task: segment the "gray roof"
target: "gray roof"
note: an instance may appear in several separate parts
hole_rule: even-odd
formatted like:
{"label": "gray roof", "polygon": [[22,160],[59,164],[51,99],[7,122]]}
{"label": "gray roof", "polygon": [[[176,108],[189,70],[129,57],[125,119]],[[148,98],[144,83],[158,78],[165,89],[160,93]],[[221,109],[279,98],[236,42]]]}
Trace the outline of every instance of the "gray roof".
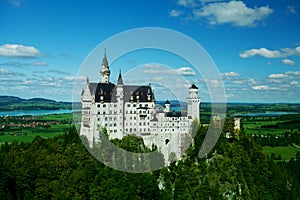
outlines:
{"label": "gray roof", "polygon": [[[134,103],[138,101],[141,102],[150,102],[155,100],[154,97],[151,86],[140,86],[128,85],[124,85],[123,88],[124,98],[125,102],[130,102],[131,100],[131,95]],[[117,102],[116,97],[116,85],[112,83],[88,83],[89,89],[92,95],[94,94],[95,96],[95,102],[99,102],[101,101],[100,97],[103,96],[103,101],[106,102]],[[148,100],[148,95],[150,95],[150,100]]]}

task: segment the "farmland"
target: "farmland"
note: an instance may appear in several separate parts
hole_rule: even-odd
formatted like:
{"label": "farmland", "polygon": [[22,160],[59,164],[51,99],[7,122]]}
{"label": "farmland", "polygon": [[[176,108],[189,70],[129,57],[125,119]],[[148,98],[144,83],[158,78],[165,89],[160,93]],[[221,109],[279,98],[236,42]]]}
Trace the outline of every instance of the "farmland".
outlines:
{"label": "farmland", "polygon": [[33,116],[11,117],[2,117],[0,121],[1,121],[0,137],[0,145],[6,142],[10,143],[14,141],[23,142],[31,142],[36,136],[40,136],[44,138],[50,138],[55,136],[60,135],[69,130],[72,125],[72,114],[55,114],[51,115],[39,116],[31,117]]}

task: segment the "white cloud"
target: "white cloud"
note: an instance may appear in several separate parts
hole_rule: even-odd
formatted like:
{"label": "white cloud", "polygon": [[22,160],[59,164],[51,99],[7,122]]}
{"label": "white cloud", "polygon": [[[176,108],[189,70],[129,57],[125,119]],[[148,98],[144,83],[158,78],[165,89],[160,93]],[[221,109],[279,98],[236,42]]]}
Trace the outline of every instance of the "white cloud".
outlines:
{"label": "white cloud", "polygon": [[155,69],[162,68],[162,65],[158,64],[144,64],[144,67],[147,68],[154,68]]}
{"label": "white cloud", "polygon": [[21,5],[22,4],[26,1],[24,0],[9,0],[10,3],[16,7],[20,7]]}
{"label": "white cloud", "polygon": [[194,7],[196,4],[195,0],[178,0],[177,4],[181,6],[188,7]]}
{"label": "white cloud", "polygon": [[233,81],[232,83],[240,85],[245,83],[243,82],[245,81],[240,80],[235,80],[237,81]]}
{"label": "white cloud", "polygon": [[196,18],[206,18],[211,25],[226,24],[231,24],[235,26],[245,27],[248,26],[255,26],[258,22],[262,21],[270,15],[274,11],[268,6],[259,7],[251,8],[247,7],[243,1],[232,1],[228,2],[210,3],[202,7],[202,8],[193,10],[193,13]]}
{"label": "white cloud", "polygon": [[69,81],[76,81],[74,80],[82,81],[87,80],[87,77],[83,76],[76,76],[78,77],[74,76],[66,76],[62,79]]}
{"label": "white cloud", "polygon": [[179,17],[182,13],[182,11],[176,10],[171,10],[169,13],[170,16],[173,17]]}
{"label": "white cloud", "polygon": [[32,46],[26,46],[19,44],[5,44],[1,46],[0,47],[0,56],[7,57],[23,57],[32,58],[41,56],[41,52],[39,50]]}
{"label": "white cloud", "polygon": [[43,61],[39,62],[33,62],[29,63],[25,62],[13,61],[7,61],[9,62],[1,63],[0,64],[0,65],[4,66],[13,67],[19,67],[34,66],[47,66],[47,63]]}
{"label": "white cloud", "polygon": [[300,71],[289,71],[285,73],[291,75],[297,75],[295,76],[300,75]]}
{"label": "white cloud", "polygon": [[148,65],[144,67],[151,68],[148,70],[143,70],[143,73],[150,74],[177,74],[189,76],[194,76],[197,74],[189,67],[183,67],[176,69],[166,69],[162,66],[158,65]]}
{"label": "white cloud", "polygon": [[222,75],[228,77],[236,77],[240,76],[240,74],[236,72],[225,72],[227,73],[223,73]]}
{"label": "white cloud", "polygon": [[47,63],[43,61],[39,61],[41,62],[36,62],[32,63],[32,66],[47,66]]}
{"label": "white cloud", "polygon": [[286,78],[289,76],[285,74],[271,74],[267,77],[272,78]]}
{"label": "white cloud", "polygon": [[262,56],[268,58],[282,58],[290,56],[299,55],[300,55],[300,46],[297,47],[292,49],[290,48],[283,48],[280,50],[270,50],[266,48],[252,49],[247,50],[240,53],[239,56],[243,58],[247,58],[252,57],[258,55],[258,56]]}
{"label": "white cloud", "polygon": [[260,85],[258,86],[252,86],[252,89],[255,90],[276,90],[280,88],[275,87],[271,87],[267,85]]}
{"label": "white cloud", "polygon": [[292,66],[296,63],[292,60],[288,59],[285,59],[281,60],[282,64]]}
{"label": "white cloud", "polygon": [[247,50],[241,53],[240,52],[240,57],[245,58],[254,57],[252,56],[258,55],[268,58],[278,58],[282,57],[282,53],[281,55],[280,51],[276,50],[272,51],[273,50],[269,50],[265,48],[261,48],[259,49],[253,49]]}
{"label": "white cloud", "polygon": [[23,73],[10,71],[6,69],[2,68],[0,68],[0,77],[3,78],[9,78],[19,76],[25,76]]}
{"label": "white cloud", "polygon": [[[59,70],[53,69],[49,69],[48,72],[51,73],[63,75],[67,75],[71,73],[68,72],[66,72]],[[70,77],[69,76],[69,78],[70,78]]]}
{"label": "white cloud", "polygon": [[292,85],[297,85],[298,83],[298,81],[293,81],[289,83]]}
{"label": "white cloud", "polygon": [[291,14],[297,15],[298,13],[295,8],[296,7],[289,5],[291,6],[287,6],[286,9],[286,11]]}
{"label": "white cloud", "polygon": [[187,67],[182,67],[177,69],[176,70],[176,71],[178,74],[192,76],[196,75],[196,74],[191,68]]}

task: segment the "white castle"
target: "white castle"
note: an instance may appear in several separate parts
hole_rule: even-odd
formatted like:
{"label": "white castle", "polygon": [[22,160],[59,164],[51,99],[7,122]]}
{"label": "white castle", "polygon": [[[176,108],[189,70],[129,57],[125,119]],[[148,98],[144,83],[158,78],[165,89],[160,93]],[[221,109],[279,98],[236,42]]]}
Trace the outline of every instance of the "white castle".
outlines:
{"label": "white castle", "polygon": [[185,116],[181,113],[170,112],[171,103],[167,100],[163,109],[156,104],[154,94],[150,84],[148,86],[124,85],[121,73],[119,75],[118,80],[116,85],[110,82],[110,70],[105,52],[100,72],[101,78],[101,83],[91,83],[87,78],[87,83],[81,97],[82,107],[82,118],[80,134],[85,136],[91,146],[99,141],[99,132],[105,127],[110,139],[121,138],[127,135],[135,135],[143,138],[145,145],[151,148],[153,144],[156,145],[159,151],[164,154],[165,160],[168,162],[172,153],[179,159],[182,155],[191,141],[191,124],[194,120],[199,123],[199,109],[200,99],[197,97],[198,93],[198,88],[193,84],[189,89],[189,96],[187,99],[187,112]]}

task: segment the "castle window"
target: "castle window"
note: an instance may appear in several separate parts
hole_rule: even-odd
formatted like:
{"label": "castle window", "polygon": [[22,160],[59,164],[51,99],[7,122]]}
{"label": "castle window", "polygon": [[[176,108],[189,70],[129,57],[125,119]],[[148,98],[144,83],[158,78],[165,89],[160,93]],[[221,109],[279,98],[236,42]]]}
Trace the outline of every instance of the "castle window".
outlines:
{"label": "castle window", "polygon": [[100,104],[98,104],[97,107],[100,107]]}
{"label": "castle window", "polygon": [[130,111],[130,114],[132,114],[132,111]]}
{"label": "castle window", "polygon": [[133,104],[133,107],[136,107],[136,104]]}
{"label": "castle window", "polygon": [[100,115],[100,112],[98,112],[98,115]]}
{"label": "castle window", "polygon": [[145,107],[148,107],[148,104],[145,104]]}
{"label": "castle window", "polygon": [[127,104],[127,107],[130,107],[130,104]]}
{"label": "castle window", "polygon": [[107,112],[103,111],[103,115],[107,114],[105,113]]}
{"label": "castle window", "polygon": [[106,107],[106,104],[103,104],[103,107]]}
{"label": "castle window", "polygon": [[166,139],[165,142],[166,146],[169,142],[169,139]]}

